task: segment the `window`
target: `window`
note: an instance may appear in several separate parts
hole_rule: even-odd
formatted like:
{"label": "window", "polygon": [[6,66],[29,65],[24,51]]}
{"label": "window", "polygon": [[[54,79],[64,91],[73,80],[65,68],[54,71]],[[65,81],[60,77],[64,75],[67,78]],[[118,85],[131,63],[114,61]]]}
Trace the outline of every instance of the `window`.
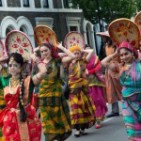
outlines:
{"label": "window", "polygon": [[76,31],[80,32],[80,28],[81,18],[79,17],[66,17],[66,21],[68,29],[68,33],[70,31]]}
{"label": "window", "polygon": [[37,17],[35,18],[36,22],[36,25],[48,25],[51,29],[53,26],[53,18],[45,17]]}
{"label": "window", "polygon": [[6,35],[11,31],[14,29],[12,28],[14,27],[10,26],[6,29]]}
{"label": "window", "polygon": [[26,28],[27,27],[24,26],[20,27],[20,31],[21,31],[27,34],[28,33]]}
{"label": "window", "polygon": [[49,4],[48,0],[43,0],[43,7],[45,8],[49,8]]}
{"label": "window", "polygon": [[78,31],[78,27],[76,26],[70,26],[70,31]]}
{"label": "window", "polygon": [[23,0],[23,6],[25,7],[29,7],[29,0]]}
{"label": "window", "polygon": [[0,6],[2,6],[2,0],[0,0]]}
{"label": "window", "polygon": [[72,6],[72,0],[65,0],[63,1],[64,5],[64,8],[71,8]]}

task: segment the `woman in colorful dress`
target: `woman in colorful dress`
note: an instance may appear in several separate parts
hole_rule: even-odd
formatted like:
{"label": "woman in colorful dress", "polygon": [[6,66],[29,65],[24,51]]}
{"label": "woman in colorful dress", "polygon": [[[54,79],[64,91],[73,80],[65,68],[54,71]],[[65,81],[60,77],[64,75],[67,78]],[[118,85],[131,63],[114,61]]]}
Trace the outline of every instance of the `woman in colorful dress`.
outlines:
{"label": "woman in colorful dress", "polygon": [[[0,76],[5,76],[5,78],[8,74],[7,73],[7,63],[5,61],[4,56],[1,61],[0,68]],[[0,111],[4,109],[6,105],[4,98],[3,91],[3,89],[0,89]],[[0,128],[0,140],[3,141],[4,141],[4,138],[2,134],[2,128]],[[4,59],[4,60],[3,61],[3,59]]]}
{"label": "woman in colorful dress", "polygon": [[[94,112],[95,108],[93,104],[92,106],[92,102],[88,95],[88,82],[86,78],[86,72],[85,74],[86,66],[86,62],[89,61],[93,53],[93,50],[83,50],[83,52],[79,46],[72,46],[71,48],[70,46],[69,52],[70,52],[67,57],[63,57],[62,62],[66,64],[68,64],[68,78],[69,92],[70,90],[69,97],[69,101],[71,109],[71,122],[74,129],[76,129],[76,131],[75,136],[78,137],[82,134],[84,134],[84,130],[87,128],[91,127],[95,122],[95,114]],[[88,53],[84,61],[83,59],[82,59],[82,52]],[[62,46],[58,46],[59,48],[60,49],[65,52],[68,51],[67,49]]]}
{"label": "woman in colorful dress", "polygon": [[[120,82],[122,86],[122,94],[123,98],[122,107],[122,112],[124,120],[127,133],[128,137],[130,141],[140,141],[141,139],[141,135],[140,137],[141,131],[141,108],[141,98],[140,94],[141,88],[141,74],[140,76],[141,68],[141,63],[136,58],[135,60],[135,55],[133,50],[131,46],[128,42],[123,42],[125,43],[122,43],[118,51],[118,53],[120,57],[124,63],[120,70],[122,70],[120,78]],[[108,61],[108,59],[110,59],[118,55],[115,52],[114,54],[109,56],[106,61]],[[130,45],[130,49],[129,47]]]}
{"label": "woman in colorful dress", "polygon": [[[121,84],[120,84],[118,75],[115,75],[119,72],[117,71],[121,68],[118,68],[119,60],[118,58],[114,58],[111,60],[105,65],[104,64],[105,68],[105,90],[106,90],[105,92],[107,103],[110,104],[111,108],[111,112],[107,115],[105,116],[108,118],[116,116],[118,116],[120,115],[118,100],[119,102],[122,98],[121,93]],[[104,46],[102,48],[106,50],[104,50],[105,54],[105,57],[109,55],[114,53],[116,51],[116,47],[113,42],[110,38],[109,32],[107,31],[103,32],[98,32],[97,35],[99,35],[104,41],[105,39]],[[102,65],[103,67],[103,64]]]}
{"label": "woman in colorful dress", "polygon": [[[95,114],[96,116],[96,121],[95,128],[97,129],[101,127],[101,122],[104,118],[107,111],[106,100],[104,94],[104,89],[105,85],[104,76],[102,74],[101,63],[98,57],[99,56],[93,55],[90,60],[88,64],[86,65],[87,69],[87,77],[89,89],[89,96],[91,97],[92,101],[94,104],[96,108]],[[86,47],[86,49],[90,48],[91,47]]]}
{"label": "woman in colorful dress", "polygon": [[[41,124],[36,114],[35,108],[31,105],[30,106],[30,102],[34,86],[34,84],[37,80],[36,76],[32,78],[29,76],[23,79],[22,74],[22,69],[23,62],[24,64],[23,58],[20,54],[16,53],[12,53],[9,58],[8,63],[8,71],[10,75],[11,76],[4,77],[0,76],[0,88],[4,90],[4,98],[6,102],[6,106],[0,113],[0,125],[2,128],[2,132],[4,137],[6,141],[34,141],[40,141],[41,139]],[[44,74],[40,72],[36,75],[41,75],[40,76],[42,79],[41,74]]]}
{"label": "woman in colorful dress", "polygon": [[139,46],[140,34],[139,30],[135,24],[131,21],[127,19],[119,19],[115,21],[114,21],[110,24],[109,29],[112,39],[117,43],[118,49],[115,53],[109,56],[103,60],[105,63],[113,58],[114,58],[119,55],[121,62],[122,60],[122,65],[120,68],[120,82],[122,86],[122,98],[123,96],[122,105],[122,112],[125,125],[129,141],[140,141],[141,139],[141,63],[137,58],[137,53],[136,48],[137,50]]}
{"label": "woman in colorful dress", "polygon": [[[71,125],[69,112],[69,108],[66,100],[63,95],[62,84],[62,82],[60,74],[61,73],[60,66],[61,63],[60,62],[56,51],[54,46],[48,43],[43,43],[45,44],[41,45],[39,49],[41,54],[41,58],[40,63],[44,64],[46,67],[46,76],[45,74],[43,81],[42,79],[38,79],[40,86],[38,96],[38,102],[39,110],[41,118],[43,131],[45,136],[45,140],[48,141],[52,141],[56,140],[59,141],[63,141],[67,139],[71,134]],[[39,66],[39,70],[41,69],[42,71],[42,67]]]}

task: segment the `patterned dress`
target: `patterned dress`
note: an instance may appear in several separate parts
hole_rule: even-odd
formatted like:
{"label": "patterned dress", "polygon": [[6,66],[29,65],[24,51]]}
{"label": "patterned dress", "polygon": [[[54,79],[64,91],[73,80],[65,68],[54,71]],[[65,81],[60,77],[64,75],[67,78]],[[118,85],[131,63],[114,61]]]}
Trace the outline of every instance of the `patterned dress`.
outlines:
{"label": "patterned dress", "polygon": [[54,59],[52,59],[47,65],[48,74],[46,76],[41,82],[39,90],[38,99],[39,107],[42,123],[43,131],[45,136],[45,140],[48,141],[54,141],[55,139],[59,141],[63,141],[68,138],[71,134],[71,125],[70,121],[69,108],[66,100],[63,95],[62,87],[62,83],[59,75],[60,75],[59,69],[60,71],[59,63]]}
{"label": "patterned dress", "polygon": [[104,93],[104,86],[105,88],[104,80],[102,76],[102,72],[100,67],[95,73],[90,73],[93,71],[91,70],[96,70],[97,66],[100,65],[100,62],[97,56],[95,54],[91,59],[87,65],[87,69],[89,72],[88,76],[87,76],[89,88],[89,95],[91,98],[96,108],[96,120],[98,121],[103,119],[107,111],[106,101]]}
{"label": "patterned dress", "polygon": [[[3,89],[0,89],[0,111],[5,108],[6,104],[5,100],[4,99],[4,94]],[[3,75],[5,77],[8,75],[7,72],[6,64],[4,67],[2,63],[2,68],[0,73],[2,77]],[[0,141],[4,141],[4,138],[2,134],[2,128],[0,128]]]}
{"label": "patterned dress", "polygon": [[119,80],[120,66],[119,62],[115,60],[112,60],[111,62],[106,65],[105,76],[106,94],[107,102],[109,103],[113,103],[117,102],[117,101],[122,99],[121,91],[122,87]]}
{"label": "patterned dress", "polygon": [[[0,113],[2,110],[2,108],[3,110],[6,104],[4,98],[3,91],[4,90],[0,89]],[[4,141],[4,138],[2,134],[2,128],[0,128],[0,141]]]}
{"label": "patterned dress", "polygon": [[122,109],[123,117],[127,133],[129,140],[134,141],[140,141],[141,139],[141,63],[138,61],[134,61],[131,66],[128,70],[125,68],[122,69],[123,71],[120,78],[120,81],[123,87],[122,90],[123,101],[122,104]]}
{"label": "patterned dress", "polygon": [[83,129],[91,127],[95,122],[95,109],[94,105],[93,105],[91,100],[88,95],[88,82],[85,75],[86,65],[86,63],[82,60],[80,60],[74,63],[71,63],[69,66],[69,83],[68,81],[70,92],[69,97],[69,101],[71,109],[71,120],[73,128],[78,129]]}
{"label": "patterned dress", "polygon": [[20,116],[19,103],[20,87],[17,86],[17,88],[16,92],[11,94],[9,86],[9,82],[10,78],[8,77],[0,77],[0,88],[4,90],[4,98],[6,102],[6,106],[0,113],[0,125],[2,128],[3,135],[6,141],[40,141],[41,137],[41,123],[36,115],[36,111],[34,107],[31,105],[30,104],[30,97],[32,94],[34,86],[31,78],[29,77],[27,77],[24,81],[24,88],[25,86],[24,93],[24,101],[28,102],[27,103],[24,108],[26,108],[25,109],[27,116],[26,122],[21,122],[20,120]]}

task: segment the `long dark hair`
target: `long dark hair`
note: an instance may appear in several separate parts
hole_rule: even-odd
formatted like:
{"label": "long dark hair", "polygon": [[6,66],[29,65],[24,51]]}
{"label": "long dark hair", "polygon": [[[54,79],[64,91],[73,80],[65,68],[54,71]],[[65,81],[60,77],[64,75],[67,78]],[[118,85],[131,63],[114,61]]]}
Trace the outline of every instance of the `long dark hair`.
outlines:
{"label": "long dark hair", "polygon": [[[22,74],[21,72],[20,81],[21,85],[21,89],[19,97],[19,101],[20,115],[20,121],[25,122],[27,117],[24,107],[23,99],[24,91],[24,79],[22,78]],[[21,68],[23,66],[24,62],[24,60],[21,54],[17,53],[12,53],[9,58],[8,60],[8,64],[11,58],[13,58],[16,63],[20,64]]]}

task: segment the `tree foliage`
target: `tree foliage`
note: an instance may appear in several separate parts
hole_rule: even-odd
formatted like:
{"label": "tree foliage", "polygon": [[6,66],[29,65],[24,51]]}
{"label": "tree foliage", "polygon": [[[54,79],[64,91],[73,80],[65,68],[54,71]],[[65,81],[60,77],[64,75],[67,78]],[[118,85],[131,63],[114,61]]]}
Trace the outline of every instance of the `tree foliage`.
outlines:
{"label": "tree foliage", "polygon": [[72,0],[73,4],[75,5],[79,5],[79,7],[83,9],[84,15],[85,17],[93,23],[99,23],[101,19],[107,23],[109,23],[113,20],[119,18],[130,18],[136,14],[138,8],[138,11],[141,7],[141,0]]}

